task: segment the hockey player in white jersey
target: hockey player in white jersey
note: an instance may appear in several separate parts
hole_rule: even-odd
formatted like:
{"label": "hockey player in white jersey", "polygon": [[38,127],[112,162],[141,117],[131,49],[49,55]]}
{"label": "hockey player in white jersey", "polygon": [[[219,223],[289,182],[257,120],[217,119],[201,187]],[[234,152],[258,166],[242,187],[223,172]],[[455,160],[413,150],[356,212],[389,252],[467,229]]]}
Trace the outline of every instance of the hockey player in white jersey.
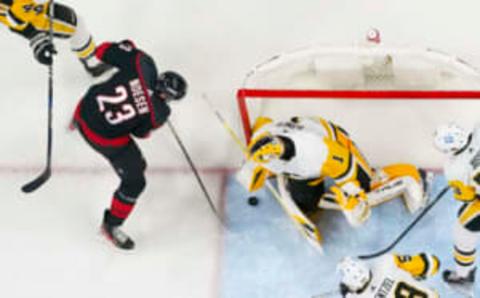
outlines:
{"label": "hockey player in white jersey", "polygon": [[369,217],[370,208],[397,197],[403,197],[409,211],[414,212],[425,205],[426,200],[421,172],[415,166],[408,164],[397,164],[378,169],[373,169],[345,130],[339,126],[321,118],[294,117],[287,121],[273,122],[270,118],[259,117],[253,128],[253,135],[248,147],[249,153],[248,160],[255,165],[249,184],[249,190],[254,191],[260,188],[268,177],[277,176],[280,191],[283,196],[291,196],[303,212],[310,213],[322,208],[342,211],[350,224],[358,227]]}
{"label": "hockey player in white jersey", "polygon": [[454,270],[445,270],[443,273],[443,279],[450,287],[469,296],[473,296],[473,291],[476,267],[475,263],[476,255],[476,248],[480,234],[480,127],[477,126],[471,133],[457,125],[452,123],[438,127],[435,132],[434,143],[436,148],[449,157],[444,166],[444,172],[449,185],[453,190],[454,198],[463,203],[458,212],[453,232],[454,243],[453,250],[453,255],[456,265]]}
{"label": "hockey player in white jersey", "polygon": [[391,254],[377,258],[370,264],[350,257],[344,258],[337,268],[341,275],[340,292],[343,298],[439,298],[437,291],[426,286],[420,281],[436,274],[440,266],[440,262],[436,256],[424,253],[412,256]]}

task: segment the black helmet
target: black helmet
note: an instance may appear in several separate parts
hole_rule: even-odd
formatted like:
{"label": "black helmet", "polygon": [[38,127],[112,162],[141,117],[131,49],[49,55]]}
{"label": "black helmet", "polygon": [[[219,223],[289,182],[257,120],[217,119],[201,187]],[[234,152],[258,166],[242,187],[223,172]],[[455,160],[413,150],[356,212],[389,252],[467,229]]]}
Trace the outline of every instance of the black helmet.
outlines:
{"label": "black helmet", "polygon": [[187,83],[185,79],[179,74],[175,72],[171,71],[167,71],[160,74],[157,80],[156,86],[155,87],[155,91],[157,95],[167,100],[179,100],[185,96],[187,89]]}

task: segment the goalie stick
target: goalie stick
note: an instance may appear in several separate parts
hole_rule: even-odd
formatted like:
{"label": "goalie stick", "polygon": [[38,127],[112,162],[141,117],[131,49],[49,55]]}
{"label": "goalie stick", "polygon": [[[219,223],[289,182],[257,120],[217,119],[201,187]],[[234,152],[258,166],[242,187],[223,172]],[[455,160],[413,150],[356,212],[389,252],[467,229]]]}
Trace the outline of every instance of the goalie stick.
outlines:
{"label": "goalie stick", "polygon": [[198,183],[203,192],[206,199],[212,211],[223,226],[225,227],[225,224],[215,206],[212,199],[207,190],[191,158],[183,143],[175,129],[172,123],[167,119],[167,123],[171,132],[180,148],[197,180]]}
{"label": "goalie stick", "polygon": [[[266,181],[266,186],[284,210],[295,226],[313,247],[317,249],[321,253],[323,253],[323,249],[321,243],[321,237],[318,229],[314,223],[301,211],[293,200],[286,196],[282,196],[269,181]],[[246,147],[233,129],[224,118],[219,111],[215,109],[205,94],[202,94],[202,98],[207,104],[211,110],[231,137],[246,156],[248,155],[248,151]]]}
{"label": "goalie stick", "polygon": [[[53,131],[52,130],[52,125],[53,93],[53,52],[52,55],[52,63],[48,67],[48,119],[47,142],[47,146],[46,165],[44,170],[38,177],[22,186],[21,190],[25,193],[30,193],[34,191],[40,187],[50,178],[51,174],[51,164]],[[53,46],[53,19],[54,1],[52,0],[49,5],[49,41]]]}
{"label": "goalie stick", "polygon": [[447,186],[440,191],[432,202],[422,210],[420,214],[413,220],[411,224],[407,226],[399,236],[389,245],[385,248],[381,250],[371,254],[363,255],[358,256],[359,259],[366,260],[378,257],[388,252],[396,246],[413,228],[428,212],[431,208],[439,202],[445,195],[449,189],[449,186]]}

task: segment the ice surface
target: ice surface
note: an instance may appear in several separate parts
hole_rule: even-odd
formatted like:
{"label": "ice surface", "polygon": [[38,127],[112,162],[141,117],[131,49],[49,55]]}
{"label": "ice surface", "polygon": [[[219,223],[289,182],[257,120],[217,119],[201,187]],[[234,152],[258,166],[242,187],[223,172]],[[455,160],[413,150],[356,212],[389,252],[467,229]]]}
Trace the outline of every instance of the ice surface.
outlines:
{"label": "ice surface", "polygon": [[[249,195],[232,179],[229,184],[228,199],[226,206],[231,232],[226,235],[224,243],[224,255],[222,277],[222,298],[262,297],[291,298],[306,298],[338,288],[339,276],[335,273],[336,265],[343,257],[370,254],[378,251],[389,245],[415,217],[407,211],[402,201],[397,199],[373,209],[371,217],[365,225],[357,229],[351,228],[341,213],[333,211],[325,211],[321,214],[318,226],[324,238],[325,255],[319,255],[296,230],[273,197],[264,190],[256,194],[261,200],[257,207],[248,206],[246,199]],[[401,254],[415,254],[421,252],[428,252],[437,255],[441,261],[442,270],[453,267],[452,246],[452,226],[460,203],[456,202],[449,191],[392,251]],[[441,280],[441,273],[425,282],[437,290],[441,297],[455,298],[460,297],[447,288]],[[443,177],[439,177],[434,181],[433,190],[434,196],[446,185]],[[477,283],[476,294],[480,293],[480,287]]]}
{"label": "ice surface", "polygon": [[[0,184],[3,195],[3,206],[0,210],[0,233],[1,237],[0,272],[2,281],[1,297],[43,297],[48,298],[69,297],[162,297],[174,295],[174,297],[215,297],[217,290],[218,260],[221,231],[202,196],[192,192],[195,186],[184,192],[185,184],[191,184],[195,180],[181,172],[152,173],[148,176],[150,184],[124,229],[136,240],[137,247],[134,253],[124,253],[114,248],[99,235],[99,227],[103,209],[109,205],[111,192],[118,182],[108,171],[72,175],[56,173],[45,186],[30,196],[20,193],[19,186],[34,173],[22,173],[3,175]],[[207,174],[205,178],[209,187],[213,184],[222,184],[217,179]],[[211,194],[219,197],[217,193]]]}

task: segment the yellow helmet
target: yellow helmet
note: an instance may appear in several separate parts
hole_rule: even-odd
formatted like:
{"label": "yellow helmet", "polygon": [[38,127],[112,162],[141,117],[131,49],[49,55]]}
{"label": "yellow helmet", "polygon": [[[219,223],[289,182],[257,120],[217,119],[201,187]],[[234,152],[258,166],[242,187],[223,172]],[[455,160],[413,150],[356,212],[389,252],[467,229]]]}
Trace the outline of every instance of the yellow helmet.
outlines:
{"label": "yellow helmet", "polygon": [[279,138],[272,135],[268,133],[264,133],[251,141],[248,147],[249,159],[257,163],[266,163],[275,158],[280,158],[284,152],[284,147],[283,143]]}

